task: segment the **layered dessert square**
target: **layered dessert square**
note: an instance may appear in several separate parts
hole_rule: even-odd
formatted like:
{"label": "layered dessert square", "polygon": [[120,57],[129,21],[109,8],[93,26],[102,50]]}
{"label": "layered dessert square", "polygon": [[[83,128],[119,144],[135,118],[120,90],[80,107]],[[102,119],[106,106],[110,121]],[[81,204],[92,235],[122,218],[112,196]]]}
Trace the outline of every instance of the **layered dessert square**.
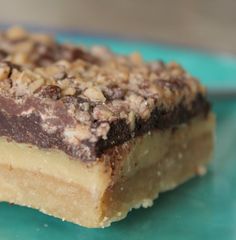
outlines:
{"label": "layered dessert square", "polygon": [[49,36],[37,33],[29,33],[20,28],[12,28],[0,33],[0,201],[5,201],[38,209],[47,214],[88,227],[102,227],[109,226],[111,222],[123,219],[132,208],[151,206],[154,200],[160,192],[172,189],[194,176],[203,174],[212,154],[214,131],[214,118],[207,100],[205,88],[179,65],[175,63],[165,63],[161,61],[145,62],[137,52],[127,56],[116,55],[102,46],[87,48],[58,43]]}

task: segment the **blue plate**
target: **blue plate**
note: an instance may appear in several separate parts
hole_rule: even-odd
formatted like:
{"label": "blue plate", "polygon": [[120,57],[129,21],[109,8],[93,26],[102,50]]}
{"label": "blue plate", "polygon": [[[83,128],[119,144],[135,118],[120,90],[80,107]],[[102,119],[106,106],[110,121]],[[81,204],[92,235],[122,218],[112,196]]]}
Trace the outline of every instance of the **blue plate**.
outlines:
{"label": "blue plate", "polygon": [[[202,178],[195,178],[173,191],[161,195],[152,208],[132,211],[125,220],[115,223],[110,227],[105,229],[88,229],[44,215],[38,211],[5,203],[0,203],[0,239],[7,240],[29,240],[55,239],[60,240],[81,239],[114,240],[127,239],[131,240],[146,239],[186,239],[190,240],[209,239],[236,239],[236,192],[234,188],[236,184],[236,115],[236,101],[213,101],[214,109],[217,116],[217,137],[215,157],[206,176]],[[194,75],[200,78],[204,84],[211,88],[236,88],[236,58],[232,56],[212,54],[150,43],[119,40],[97,37],[67,35],[58,35],[58,40],[89,45],[94,44],[104,44],[110,46],[114,51],[126,54],[135,51],[140,51],[147,60],[160,59],[167,61],[174,60],[180,63]]]}

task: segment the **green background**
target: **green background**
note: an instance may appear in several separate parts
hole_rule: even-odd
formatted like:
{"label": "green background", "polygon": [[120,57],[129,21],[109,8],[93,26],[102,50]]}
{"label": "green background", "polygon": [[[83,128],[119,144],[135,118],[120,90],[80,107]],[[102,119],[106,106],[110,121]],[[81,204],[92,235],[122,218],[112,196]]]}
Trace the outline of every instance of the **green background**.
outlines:
{"label": "green background", "polygon": [[[210,165],[207,175],[201,178],[195,178],[173,191],[161,194],[152,208],[136,210],[132,211],[125,220],[115,223],[110,227],[105,229],[88,229],[45,215],[34,210],[5,203],[0,203],[0,240],[23,239],[21,240],[48,239],[66,240],[77,239],[117,240],[126,239],[132,240],[145,239],[186,239],[190,240],[209,239],[236,239],[236,167],[236,99],[225,101],[213,100],[213,108],[217,116],[217,128],[215,154],[214,160]],[[148,43],[110,39],[101,37],[69,34],[58,35],[58,40],[90,45],[95,43],[109,45],[114,51],[126,54],[135,51],[141,52],[146,60],[163,59],[167,61],[174,60],[181,63],[194,75],[200,78],[204,84],[211,88],[217,89],[228,88],[236,88],[236,57],[228,55],[205,53],[190,49],[178,48],[171,46]]]}

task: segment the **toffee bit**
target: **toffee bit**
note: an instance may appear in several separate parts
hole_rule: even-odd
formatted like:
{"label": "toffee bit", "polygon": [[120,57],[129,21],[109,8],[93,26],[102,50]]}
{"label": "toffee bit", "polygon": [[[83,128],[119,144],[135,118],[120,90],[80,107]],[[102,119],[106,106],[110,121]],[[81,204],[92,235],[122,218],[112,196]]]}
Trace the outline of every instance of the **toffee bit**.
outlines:
{"label": "toffee bit", "polygon": [[104,95],[108,100],[123,99],[125,95],[125,90],[118,87],[106,87],[104,88],[103,89],[103,93]]}
{"label": "toffee bit", "polygon": [[41,88],[40,95],[45,98],[49,98],[53,100],[57,100],[61,98],[61,88],[55,85],[49,85],[47,86],[42,89]]}
{"label": "toffee bit", "polygon": [[67,73],[64,71],[60,72],[59,72],[54,75],[54,79],[57,80],[65,80],[63,79],[67,78]]}

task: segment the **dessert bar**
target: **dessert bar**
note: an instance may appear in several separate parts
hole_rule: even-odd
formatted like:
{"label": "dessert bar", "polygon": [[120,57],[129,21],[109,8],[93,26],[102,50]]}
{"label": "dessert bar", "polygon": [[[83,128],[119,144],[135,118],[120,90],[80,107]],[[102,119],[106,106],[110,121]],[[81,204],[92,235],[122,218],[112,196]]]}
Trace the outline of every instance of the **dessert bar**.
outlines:
{"label": "dessert bar", "polygon": [[38,209],[44,213],[88,227],[102,227],[109,226],[111,222],[123,219],[132,208],[151,206],[154,200],[160,192],[172,189],[194,176],[203,174],[212,154],[215,122],[206,95],[206,90],[195,78],[191,76],[179,65],[173,62],[167,63],[160,61],[145,62],[139,54],[135,53],[125,56],[117,55],[102,46],[94,46],[88,49],[84,47],[58,43],[48,35],[27,32],[23,29],[15,27],[0,33],[0,201],[5,201]]}

